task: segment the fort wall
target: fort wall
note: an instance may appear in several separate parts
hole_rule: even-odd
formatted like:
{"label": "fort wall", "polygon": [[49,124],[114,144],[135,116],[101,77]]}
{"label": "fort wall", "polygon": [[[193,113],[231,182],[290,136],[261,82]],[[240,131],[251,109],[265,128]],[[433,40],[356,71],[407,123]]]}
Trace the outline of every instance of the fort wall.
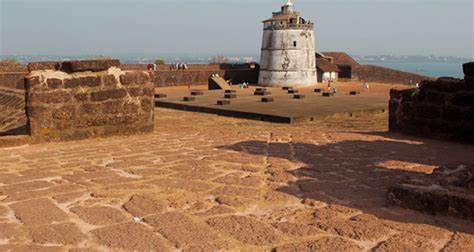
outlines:
{"label": "fort wall", "polygon": [[[194,64],[188,65],[188,69],[184,70],[180,70],[170,69],[173,65],[158,65],[156,71],[151,71],[152,80],[156,88],[157,87],[182,86],[207,85],[209,76],[213,74],[218,74],[224,78],[224,79],[232,81],[232,83],[241,83],[245,82],[252,83],[257,83],[259,74],[259,66],[255,64]],[[119,66],[123,70],[138,70],[143,71],[147,70],[147,64],[124,64]]]}
{"label": "fort wall", "polygon": [[434,80],[430,77],[416,74],[397,70],[392,69],[378,66],[370,65],[357,65],[352,67],[352,79],[361,81],[370,82],[374,82],[389,83],[393,84],[396,83],[408,85],[415,85],[415,84],[425,80]]}
{"label": "fort wall", "polygon": [[149,73],[137,71],[123,71],[118,68],[120,62],[113,60],[99,60],[93,61],[47,62],[29,64],[30,73],[26,79],[26,112],[28,119],[28,130],[35,142],[52,141],[67,141],[98,137],[144,133],[153,131],[154,125],[154,92],[153,85],[150,81]]}
{"label": "fort wall", "polygon": [[399,90],[391,90],[389,108],[390,113],[389,118],[389,125],[390,131],[407,133],[413,135],[444,139],[455,140],[465,142],[474,143],[474,63],[464,64],[464,71],[466,75],[464,80],[449,78],[443,78],[433,81],[422,81],[419,89]]}

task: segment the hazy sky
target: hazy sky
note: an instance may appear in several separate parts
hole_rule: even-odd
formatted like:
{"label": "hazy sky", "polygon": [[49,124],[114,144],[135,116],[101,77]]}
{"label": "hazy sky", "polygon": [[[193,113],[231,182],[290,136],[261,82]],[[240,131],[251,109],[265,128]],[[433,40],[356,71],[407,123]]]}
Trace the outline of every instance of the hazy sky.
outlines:
{"label": "hazy sky", "polygon": [[[255,54],[260,53],[262,26],[261,21],[271,16],[272,11],[277,11],[287,0],[82,0],[0,0],[0,54],[95,54],[112,55],[132,53],[146,53]],[[315,22],[317,51],[345,51],[357,55],[391,54],[402,55],[434,55],[474,57],[474,0],[293,0],[295,6],[305,18]]]}

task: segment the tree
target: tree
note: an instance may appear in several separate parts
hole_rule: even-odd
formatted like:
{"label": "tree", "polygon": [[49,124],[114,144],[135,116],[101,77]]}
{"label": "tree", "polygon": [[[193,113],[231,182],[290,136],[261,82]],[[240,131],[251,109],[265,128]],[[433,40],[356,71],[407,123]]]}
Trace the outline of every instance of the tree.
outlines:
{"label": "tree", "polygon": [[157,65],[164,65],[165,64],[165,60],[161,59],[156,59],[154,63]]}
{"label": "tree", "polygon": [[18,60],[12,59],[3,59],[5,60],[0,60],[0,65],[21,65],[16,61]]}

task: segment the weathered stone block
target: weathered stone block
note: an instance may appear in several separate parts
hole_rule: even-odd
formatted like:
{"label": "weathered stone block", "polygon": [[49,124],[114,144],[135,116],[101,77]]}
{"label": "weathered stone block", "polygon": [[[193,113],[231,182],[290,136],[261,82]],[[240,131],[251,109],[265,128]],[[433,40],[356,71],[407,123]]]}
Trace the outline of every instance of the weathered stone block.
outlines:
{"label": "weathered stone block", "polygon": [[231,103],[231,101],[229,100],[218,100],[217,103],[217,105],[223,106],[224,105],[230,105]]}
{"label": "weathered stone block", "polygon": [[50,110],[48,107],[42,106],[38,106],[34,105],[36,106],[29,106],[27,109],[27,113],[28,117],[33,118],[47,118],[51,116]]}
{"label": "weathered stone block", "polygon": [[256,88],[256,92],[262,92],[268,90],[265,88]]}
{"label": "weathered stone block", "polygon": [[471,62],[463,64],[463,71],[466,77],[474,77],[474,62]]}
{"label": "weathered stone block", "polygon": [[258,91],[254,92],[254,95],[259,96],[264,96],[271,95],[271,92],[267,91]]}
{"label": "weathered stone block", "polygon": [[72,119],[75,115],[76,107],[71,105],[67,105],[53,111],[53,115],[52,113],[54,119],[63,120],[68,120]]}
{"label": "weathered stone block", "polygon": [[120,76],[120,80],[123,85],[140,85],[148,83],[150,80],[150,78],[148,74],[144,72],[140,72],[136,71],[137,72],[127,72],[124,74]]}
{"label": "weathered stone block", "polygon": [[420,83],[420,89],[423,90],[431,90],[443,92],[454,92],[460,89],[460,87],[463,83],[461,80],[452,78],[441,78],[436,81],[424,81]]}
{"label": "weathered stone block", "polygon": [[458,106],[474,106],[474,91],[467,92],[467,91],[465,92],[459,92],[454,95],[451,100],[451,103]]}
{"label": "weathered stone block", "polygon": [[64,103],[70,100],[71,98],[71,93],[63,91],[52,91],[54,92],[42,93],[41,92],[35,93],[29,93],[28,99],[28,103],[33,104],[40,104],[42,103],[47,104],[51,104]]}
{"label": "weathered stone block", "polygon": [[82,93],[76,93],[74,96],[75,100],[79,102],[83,102],[88,101],[89,97],[89,93],[85,92],[80,92]]}
{"label": "weathered stone block", "polygon": [[60,79],[52,78],[51,79],[47,79],[47,81],[46,82],[49,89],[57,89],[61,87],[63,83],[64,82]]}
{"label": "weathered stone block", "polygon": [[154,89],[149,87],[145,87],[144,89],[143,87],[143,95],[151,97],[155,96],[154,95],[154,91],[155,93]]}
{"label": "weathered stone block", "polygon": [[290,94],[295,94],[299,93],[299,90],[293,89],[289,89],[288,92]]}
{"label": "weathered stone block", "polygon": [[154,107],[154,103],[152,99],[145,97],[143,99],[142,97],[141,103],[141,107],[143,111],[148,112],[152,111]]}
{"label": "weathered stone block", "polygon": [[62,63],[59,61],[52,61],[48,62],[35,62],[29,63],[27,67],[29,72],[36,71],[47,70],[51,70],[56,71],[60,69]]}
{"label": "weathered stone block", "polygon": [[97,76],[88,76],[90,77],[73,78],[64,80],[64,87],[70,89],[76,88],[79,87],[99,87],[101,84],[101,78]]}
{"label": "weathered stone block", "polygon": [[25,88],[28,89],[32,89],[41,85],[41,78],[37,76],[31,77],[33,76],[29,76],[25,78]]}
{"label": "weathered stone block", "polygon": [[110,100],[103,103],[103,110],[105,114],[117,114],[123,111],[123,101],[121,100]]}
{"label": "weathered stone block", "polygon": [[447,98],[449,94],[444,92],[440,92],[432,90],[428,90],[420,92],[420,96],[421,96],[419,100],[421,101],[426,99],[426,101],[432,104],[441,105],[445,104],[447,102]]}
{"label": "weathered stone block", "polygon": [[126,114],[138,114],[140,109],[140,105],[133,103],[125,103],[123,107],[123,112]]}
{"label": "weathered stone block", "polygon": [[438,106],[427,104],[417,104],[416,109],[417,116],[422,118],[433,119],[440,117],[441,114],[440,107]]}
{"label": "weathered stone block", "polygon": [[229,94],[236,93],[236,90],[232,89],[228,89],[224,91],[226,92],[225,93]]}
{"label": "weathered stone block", "polygon": [[165,94],[155,94],[155,96],[154,94],[155,98],[160,99],[161,98],[165,98],[168,96]]}
{"label": "weathered stone block", "polygon": [[360,92],[358,91],[350,91],[349,95],[355,96],[360,94]]}
{"label": "weathered stone block", "polygon": [[304,99],[306,96],[303,94],[296,94],[292,97],[295,99]]}
{"label": "weathered stone block", "polygon": [[447,105],[442,107],[441,115],[442,119],[447,121],[450,122],[456,122],[462,119],[462,115],[463,115],[460,108],[455,106]]}
{"label": "weathered stone block", "polygon": [[389,189],[388,198],[388,202],[391,204],[413,209],[419,211],[432,214],[439,214],[448,215],[465,219],[474,220],[474,199],[472,196],[473,190],[474,166],[459,165],[461,166],[449,168],[443,167],[438,169],[431,175],[426,176],[423,180],[419,179],[408,180]]}
{"label": "weathered stone block", "polygon": [[143,94],[143,88],[137,87],[132,87],[127,89],[129,94],[131,95],[129,96],[135,97],[142,96]]}
{"label": "weathered stone block", "polygon": [[190,102],[191,101],[195,101],[196,98],[194,97],[183,97],[183,101]]}
{"label": "weathered stone block", "polygon": [[235,94],[225,94],[224,98],[229,99],[233,99],[237,98],[237,95]]}
{"label": "weathered stone block", "polygon": [[334,93],[327,92],[323,92],[322,95],[324,97],[329,97],[334,96]]}
{"label": "weathered stone block", "polygon": [[204,92],[202,91],[192,91],[190,94],[194,96],[203,96],[204,94]]}
{"label": "weathered stone block", "polygon": [[102,104],[90,103],[86,103],[82,105],[81,105],[79,109],[79,113],[86,116],[89,115],[95,115],[102,112]]}
{"label": "weathered stone block", "polygon": [[123,98],[127,96],[127,93],[125,89],[112,89],[110,90],[100,91],[91,93],[91,101],[95,102],[99,102],[104,101],[110,99],[119,99]]}
{"label": "weathered stone block", "polygon": [[62,71],[70,73],[75,72],[82,72],[89,71],[96,72],[103,71],[107,70],[112,67],[117,67],[120,65],[120,61],[115,59],[104,59],[102,60],[87,60],[67,61],[63,62],[62,65],[61,69]]}
{"label": "weathered stone block", "polygon": [[261,102],[268,103],[274,102],[274,98],[272,97],[262,97]]}
{"label": "weathered stone block", "polygon": [[106,75],[101,77],[102,81],[102,84],[106,87],[113,87],[117,86],[118,82],[117,78],[113,75]]}

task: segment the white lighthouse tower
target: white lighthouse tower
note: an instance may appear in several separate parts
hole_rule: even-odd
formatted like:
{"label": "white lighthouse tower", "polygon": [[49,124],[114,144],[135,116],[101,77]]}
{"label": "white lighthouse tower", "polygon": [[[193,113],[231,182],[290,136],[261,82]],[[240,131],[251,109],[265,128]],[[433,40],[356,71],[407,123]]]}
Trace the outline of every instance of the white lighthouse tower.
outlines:
{"label": "white lighthouse tower", "polygon": [[293,4],[290,0],[278,12],[274,12],[272,18],[263,21],[264,25],[261,53],[259,85],[266,86],[291,86],[296,87],[301,86],[305,86],[317,83],[317,77],[315,49],[314,24],[301,17],[299,12],[295,11]]}

